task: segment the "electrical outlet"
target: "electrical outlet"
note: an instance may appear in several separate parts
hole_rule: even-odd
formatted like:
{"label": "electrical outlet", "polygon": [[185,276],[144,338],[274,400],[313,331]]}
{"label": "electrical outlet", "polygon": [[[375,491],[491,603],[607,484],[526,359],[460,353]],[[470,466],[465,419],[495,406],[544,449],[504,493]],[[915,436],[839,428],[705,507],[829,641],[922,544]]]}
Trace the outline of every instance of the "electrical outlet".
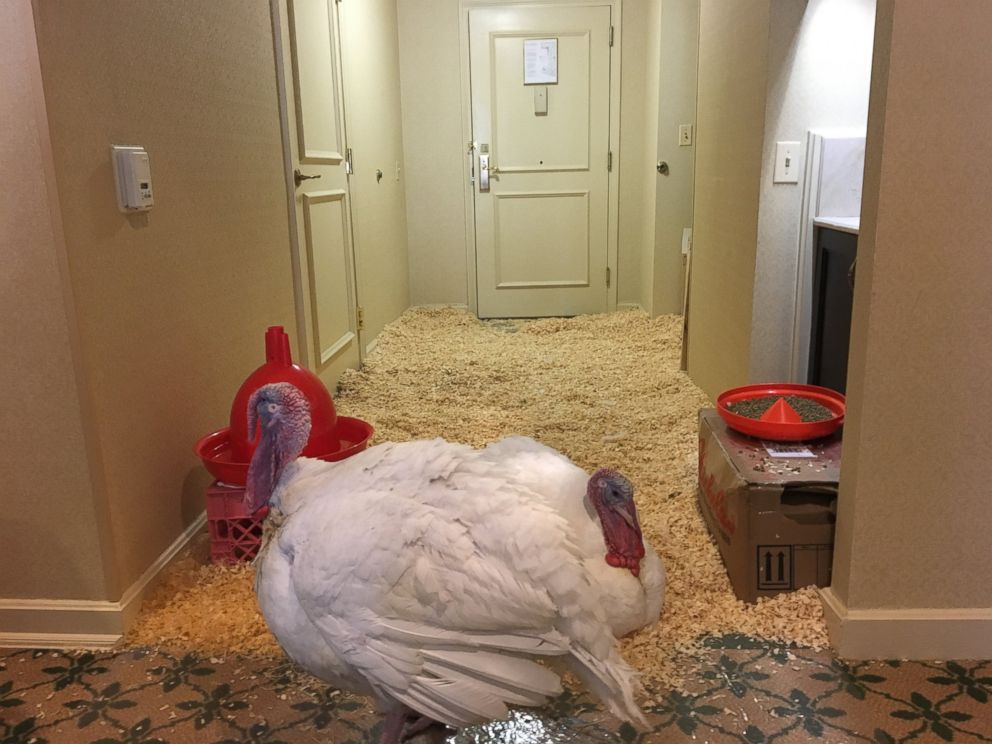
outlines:
{"label": "electrical outlet", "polygon": [[400,181],[401,173],[401,166],[400,161],[396,160],[395,163],[395,181],[398,182]]}
{"label": "electrical outlet", "polygon": [[773,179],[773,183],[798,183],[799,177],[799,153],[800,143],[789,141],[776,142],[776,152]]}
{"label": "electrical outlet", "polygon": [[678,142],[679,146],[688,146],[692,145],[693,136],[693,126],[690,124],[681,124],[678,129]]}

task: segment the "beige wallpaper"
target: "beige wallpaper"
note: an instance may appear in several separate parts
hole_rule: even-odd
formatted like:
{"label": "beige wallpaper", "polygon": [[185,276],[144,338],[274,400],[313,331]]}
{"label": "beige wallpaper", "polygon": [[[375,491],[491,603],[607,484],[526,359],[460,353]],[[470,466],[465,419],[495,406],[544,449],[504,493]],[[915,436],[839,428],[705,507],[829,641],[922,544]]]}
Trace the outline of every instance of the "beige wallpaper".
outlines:
{"label": "beige wallpaper", "polygon": [[699,0],[662,0],[660,52],[658,124],[655,159],[666,161],[669,167],[667,175],[657,175],[656,222],[654,229],[654,278],[652,310],[654,314],[670,313],[681,314],[683,303],[685,261],[681,251],[683,228],[692,226],[693,183],[695,146],[678,146],[677,141],[678,126],[682,124],[694,125],[696,112],[696,73],[697,63]]}
{"label": "beige wallpaper", "polygon": [[465,305],[468,301],[466,251],[466,224],[463,186],[467,164],[466,143],[462,141],[461,85],[458,0],[397,0],[402,112],[409,247],[410,297],[412,304],[451,303]]}
{"label": "beige wallpaper", "polygon": [[688,370],[695,382],[712,397],[727,388],[746,383],[748,376],[762,142],[764,125],[769,17],[769,0],[740,0],[730,5],[720,0],[700,0],[693,252],[689,311]]}
{"label": "beige wallpaper", "polygon": [[[89,372],[90,421],[103,466],[119,577],[118,593],[134,581],[203,508],[203,489],[210,480],[190,450],[196,438],[227,423],[230,402],[241,380],[264,359],[262,336],[266,325],[282,324],[295,334],[286,200],[268,4],[221,0],[78,1],[35,0],[35,14],[72,288],[77,303],[82,361]],[[110,144],[144,145],[149,152],[156,205],[146,217],[124,216],[117,211],[109,152]]]}
{"label": "beige wallpaper", "polygon": [[624,3],[622,10],[621,69],[621,106],[619,176],[619,233],[617,267],[617,305],[638,305],[651,313],[654,256],[655,195],[657,176],[653,167],[658,113],[658,70],[661,0],[642,0]]}
{"label": "beige wallpaper", "polygon": [[992,117],[992,62],[987,47],[992,28],[992,6],[983,0],[960,0],[954,13],[934,13],[930,2],[885,0],[878,5],[879,22],[870,106],[864,194],[852,336],[844,459],[839,508],[834,590],[849,608],[992,608],[992,552],[988,548],[992,525],[987,465],[992,459],[988,425],[992,412],[992,296],[988,222],[992,175],[992,142],[966,133],[984,131]]}
{"label": "beige wallpaper", "polygon": [[0,428],[0,469],[4,482],[0,492],[0,541],[5,559],[0,567],[0,598],[50,597],[80,599],[105,599],[110,591],[100,545],[100,532],[87,459],[83,416],[74,373],[72,297],[63,284],[65,259],[52,171],[31,6],[27,0],[12,0],[0,4],[0,68],[4,72],[0,91],[0,183],[7,185],[0,205],[0,343],[4,355],[0,368],[0,387],[7,392]]}
{"label": "beige wallpaper", "polygon": [[[355,156],[355,171],[349,181],[352,198],[352,214],[355,236],[359,303],[365,310],[365,326],[363,337],[367,342],[374,340],[385,324],[393,320],[409,307],[409,278],[405,190],[406,176],[403,167],[402,121],[400,103],[400,78],[396,3],[392,0],[365,0],[365,2],[341,4],[343,61],[348,140]],[[376,178],[377,169],[384,174],[379,182]]]}

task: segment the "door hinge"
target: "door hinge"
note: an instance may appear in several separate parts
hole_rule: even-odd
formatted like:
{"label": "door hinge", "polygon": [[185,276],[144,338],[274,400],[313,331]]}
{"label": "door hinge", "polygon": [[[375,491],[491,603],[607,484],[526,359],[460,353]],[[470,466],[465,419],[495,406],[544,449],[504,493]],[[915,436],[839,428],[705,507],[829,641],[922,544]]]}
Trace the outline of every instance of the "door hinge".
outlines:
{"label": "door hinge", "polygon": [[610,267],[606,267],[606,284],[607,288],[610,288],[611,284],[611,269]]}
{"label": "door hinge", "polygon": [[364,308],[360,306],[356,307],[357,323],[358,330],[364,330],[365,326],[365,321]]}
{"label": "door hinge", "polygon": [[612,172],[613,159],[613,155],[611,150],[608,153],[608,161],[607,166],[608,172]]}
{"label": "door hinge", "polygon": [[345,171],[347,175],[353,174],[354,170],[352,148],[348,147],[345,152]]}
{"label": "door hinge", "polygon": [[609,46],[612,47],[614,46],[614,28],[611,24],[609,35]]}

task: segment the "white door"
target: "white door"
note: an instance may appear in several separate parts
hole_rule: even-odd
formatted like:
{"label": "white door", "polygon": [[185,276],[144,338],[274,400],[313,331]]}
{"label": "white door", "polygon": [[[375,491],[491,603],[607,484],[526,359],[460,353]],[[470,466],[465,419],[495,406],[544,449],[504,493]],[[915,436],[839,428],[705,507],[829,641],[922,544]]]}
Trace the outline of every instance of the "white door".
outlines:
{"label": "white door", "polygon": [[310,365],[332,391],[343,369],[360,365],[360,344],[357,312],[356,281],[347,168],[337,3],[333,0],[280,0],[279,5],[288,105],[289,135],[295,180],[295,196],[299,250],[297,288],[306,334]]}
{"label": "white door", "polygon": [[537,317],[602,312],[608,310],[608,229],[609,219],[611,6],[580,6],[479,8],[469,12],[473,141],[475,145],[475,199],[478,309],[480,317]]}

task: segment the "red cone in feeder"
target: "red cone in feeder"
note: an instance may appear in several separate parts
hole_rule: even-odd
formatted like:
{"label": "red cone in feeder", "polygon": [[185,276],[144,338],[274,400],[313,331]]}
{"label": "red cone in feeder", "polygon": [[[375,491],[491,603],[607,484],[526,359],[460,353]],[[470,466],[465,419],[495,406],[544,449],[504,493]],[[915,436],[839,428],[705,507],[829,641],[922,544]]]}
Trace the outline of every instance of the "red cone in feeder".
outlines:
{"label": "red cone in feeder", "polygon": [[802,423],[801,416],[787,402],[784,397],[780,397],[773,405],[760,416],[760,420],[767,422],[793,424]]}

